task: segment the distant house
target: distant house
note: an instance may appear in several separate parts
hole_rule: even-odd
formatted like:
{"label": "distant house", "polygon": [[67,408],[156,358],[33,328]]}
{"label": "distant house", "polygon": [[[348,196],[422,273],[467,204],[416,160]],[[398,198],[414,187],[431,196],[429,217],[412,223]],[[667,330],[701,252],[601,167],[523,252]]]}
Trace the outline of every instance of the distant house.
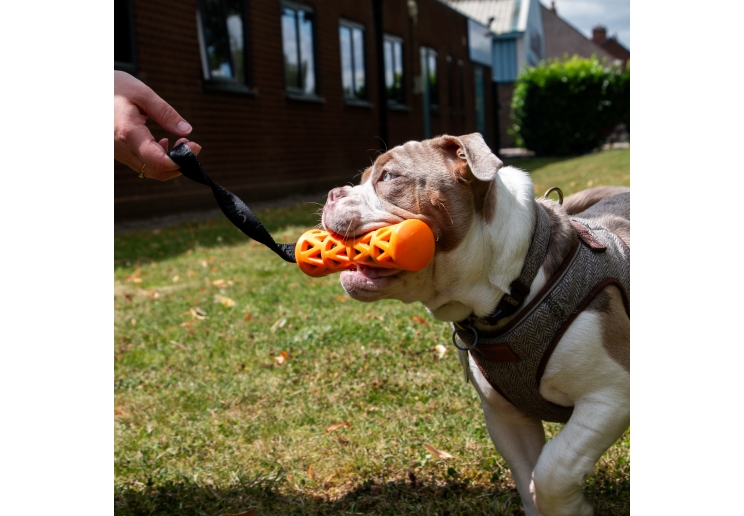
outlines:
{"label": "distant house", "polygon": [[450,6],[487,27],[492,32],[493,58],[492,73],[494,96],[497,100],[498,115],[496,117],[500,148],[515,146],[514,137],[509,134],[508,130],[512,123],[510,106],[516,79],[519,73],[524,67],[537,65],[546,58],[545,38],[540,4],[538,0],[441,0]]}
{"label": "distant house", "polygon": [[543,23],[545,39],[546,57],[550,59],[560,59],[566,56],[570,57],[574,55],[587,58],[596,55],[598,59],[607,58],[610,62],[614,60],[614,55],[583,35],[580,31],[558,16],[554,1],[549,9],[541,4],[541,14]]}
{"label": "distant house", "polygon": [[607,37],[607,32],[606,27],[600,25],[593,27],[592,41],[611,55],[625,64],[630,60],[630,51],[618,42],[616,37]]}
{"label": "distant house", "polygon": [[[195,128],[189,138],[203,145],[200,160],[211,177],[247,202],[320,192],[355,181],[382,148],[445,133],[457,135],[480,131],[495,149],[490,42],[485,25],[475,30],[473,21],[438,0],[199,0],[186,4],[178,0],[115,0],[114,68],[134,74],[173,106]],[[216,206],[210,189],[180,177],[163,183],[139,179],[136,172],[114,162],[114,220],[166,215],[184,211],[212,209]],[[147,122],[157,140],[168,135],[155,124]]]}

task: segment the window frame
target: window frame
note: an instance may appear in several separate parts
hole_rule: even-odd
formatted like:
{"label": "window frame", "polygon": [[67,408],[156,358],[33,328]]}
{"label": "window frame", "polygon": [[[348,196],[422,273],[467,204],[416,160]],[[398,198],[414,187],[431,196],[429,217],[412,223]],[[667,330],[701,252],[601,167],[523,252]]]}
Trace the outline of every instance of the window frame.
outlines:
{"label": "window frame", "polygon": [[[387,96],[388,106],[394,109],[397,108],[407,108],[406,81],[407,76],[405,62],[405,42],[403,38],[389,34],[383,34],[383,58],[385,57],[384,54],[385,45],[389,43],[393,46],[391,54],[393,59],[393,73],[395,73],[395,46],[396,44],[400,45],[400,53],[401,59],[400,66],[401,70],[400,91],[401,100],[396,99],[390,95],[389,91],[386,92]],[[385,63],[385,73],[387,70],[387,63]],[[386,78],[386,80],[386,90],[388,87]]]}
{"label": "window frame", "polygon": [[117,70],[124,71],[133,75],[136,75],[138,68],[138,64],[137,60],[134,21],[132,0],[118,0],[126,3],[127,31],[128,44],[131,57],[131,61],[114,61],[114,69]]}
{"label": "window frame", "polygon": [[[341,18],[339,21],[339,38],[342,80],[342,92],[345,102],[352,104],[369,104],[369,85],[367,69],[366,37],[366,29],[362,24]],[[341,30],[345,28],[350,31],[350,54],[352,70],[351,76],[352,84],[352,90],[350,96],[344,91],[343,76],[343,49],[341,41]],[[362,57],[363,63],[361,68],[364,78],[364,92],[363,96],[356,96],[356,79],[357,67],[355,61],[354,30],[361,31],[362,37]]]}
{"label": "window frame", "polygon": [[[283,73],[285,85],[285,96],[290,99],[323,102],[325,101],[319,96],[320,84],[317,68],[318,59],[317,58],[317,35],[316,10],[310,6],[286,0],[280,1],[280,21],[284,14],[284,10],[287,9],[296,11],[303,11],[312,15],[310,21],[312,25],[312,47],[311,51],[312,55],[313,72],[315,84],[313,92],[306,92],[303,86],[297,86],[289,85],[287,81],[287,76],[286,67],[283,67]],[[301,63],[302,53],[300,41],[301,36],[298,24],[298,17],[295,12],[295,27],[297,42],[298,62]],[[282,60],[282,64],[285,55],[284,44],[284,34],[283,27],[280,25]]]}
{"label": "window frame", "polygon": [[[204,21],[203,16],[206,10],[205,0],[197,0],[196,18],[197,22],[197,32],[202,72],[203,87],[207,90],[223,91],[255,95],[250,57],[251,53],[250,40],[248,32],[250,26],[247,7],[244,0],[240,0],[240,15],[242,24],[243,64],[243,83],[235,77],[221,77],[213,76],[209,68],[209,58],[207,54],[206,43],[204,32]],[[229,30],[227,26],[227,14],[226,0],[219,0],[223,12],[222,17],[225,32],[229,39]],[[234,76],[236,68],[232,51],[229,52],[230,64]]]}

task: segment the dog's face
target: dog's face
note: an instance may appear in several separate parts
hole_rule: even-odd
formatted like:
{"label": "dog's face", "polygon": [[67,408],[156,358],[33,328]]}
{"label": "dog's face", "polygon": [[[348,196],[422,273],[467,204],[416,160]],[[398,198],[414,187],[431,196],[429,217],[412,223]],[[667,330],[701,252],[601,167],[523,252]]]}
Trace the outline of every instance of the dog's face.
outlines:
{"label": "dog's face", "polygon": [[458,248],[475,219],[488,223],[494,214],[493,195],[490,195],[494,177],[502,164],[490,151],[479,133],[459,137],[445,136],[419,142],[409,142],[380,155],[373,165],[365,171],[358,186],[337,188],[330,191],[322,215],[322,223],[325,229],[346,238],[362,235],[367,232],[411,218],[419,219],[426,223],[434,233],[436,244],[435,258],[425,269],[416,272],[360,266],[356,271],[346,271],[341,274],[341,283],[352,298],[362,301],[372,301],[389,298],[406,302],[419,301],[432,293],[437,255],[451,252]]}

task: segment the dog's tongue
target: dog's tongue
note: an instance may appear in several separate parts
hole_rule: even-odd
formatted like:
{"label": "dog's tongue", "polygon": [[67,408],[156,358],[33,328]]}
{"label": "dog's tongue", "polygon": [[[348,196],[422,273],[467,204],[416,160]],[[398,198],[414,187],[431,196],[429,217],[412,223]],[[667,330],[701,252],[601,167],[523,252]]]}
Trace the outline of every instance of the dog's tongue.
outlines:
{"label": "dog's tongue", "polygon": [[399,269],[391,268],[386,268],[372,267],[364,265],[357,265],[357,269],[361,274],[370,279],[375,279],[379,278],[393,275],[401,271]]}

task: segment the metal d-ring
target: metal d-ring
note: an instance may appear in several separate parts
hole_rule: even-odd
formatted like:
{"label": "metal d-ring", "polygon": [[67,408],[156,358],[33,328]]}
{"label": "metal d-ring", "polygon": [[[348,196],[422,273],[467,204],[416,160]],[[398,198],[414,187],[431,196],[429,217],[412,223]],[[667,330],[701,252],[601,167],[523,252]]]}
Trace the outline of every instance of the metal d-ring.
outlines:
{"label": "metal d-ring", "polygon": [[474,336],[474,340],[472,345],[468,347],[462,347],[457,344],[457,338],[456,330],[453,331],[452,337],[453,345],[458,349],[464,351],[468,351],[472,349],[477,345],[478,341],[478,336],[477,331],[470,325],[460,328],[464,329],[468,328],[472,331]]}
{"label": "metal d-ring", "polygon": [[555,191],[558,193],[559,199],[559,203],[562,207],[564,197],[563,193],[561,189],[557,187],[552,187],[544,194],[543,198],[547,199],[550,194]]}

